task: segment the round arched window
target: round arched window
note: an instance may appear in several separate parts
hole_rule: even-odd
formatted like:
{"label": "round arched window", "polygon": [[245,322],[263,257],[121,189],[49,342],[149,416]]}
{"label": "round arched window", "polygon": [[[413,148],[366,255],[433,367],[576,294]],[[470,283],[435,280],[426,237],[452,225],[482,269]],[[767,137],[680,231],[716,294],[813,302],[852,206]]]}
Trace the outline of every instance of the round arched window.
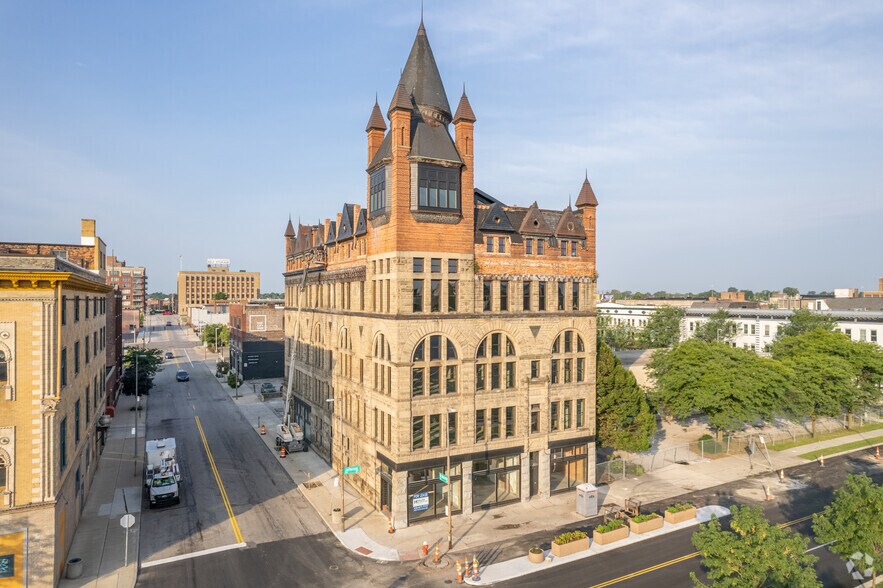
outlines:
{"label": "round arched window", "polygon": [[495,390],[516,388],[516,354],[513,342],[506,334],[498,332],[490,334],[483,339],[476,350],[476,390]]}
{"label": "round arched window", "polygon": [[457,392],[458,369],[459,363],[457,351],[453,343],[447,338],[441,335],[430,335],[421,340],[416,346],[412,356],[412,396],[448,394],[453,394]]}
{"label": "round arched window", "polygon": [[585,378],[585,369],[586,359],[584,342],[581,336],[574,330],[566,330],[557,337],[552,345],[550,375],[552,384],[579,382],[583,382]]}

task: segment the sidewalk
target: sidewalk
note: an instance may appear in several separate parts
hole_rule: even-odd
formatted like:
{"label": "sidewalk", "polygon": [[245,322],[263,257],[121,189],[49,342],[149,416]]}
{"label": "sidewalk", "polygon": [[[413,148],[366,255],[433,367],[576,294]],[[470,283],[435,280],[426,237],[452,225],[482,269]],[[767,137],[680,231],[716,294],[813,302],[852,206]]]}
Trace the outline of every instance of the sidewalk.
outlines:
{"label": "sidewalk", "polygon": [[[98,468],[89,491],[85,506],[74,536],[68,559],[79,557],[83,559],[83,575],[75,581],[63,578],[59,583],[60,588],[88,587],[93,588],[129,588],[136,584],[142,497],[143,452],[146,418],[146,410],[141,411],[142,415],[137,425],[137,439],[131,434],[136,425],[137,412],[129,409],[135,406],[135,396],[120,395],[114,419],[108,430],[105,446],[98,462]],[[135,523],[128,533],[128,554],[126,554],[126,530],[121,527],[120,518],[128,512],[135,517]],[[146,409],[148,396],[142,396],[141,403]]]}
{"label": "sidewalk", "polygon": [[[261,402],[249,383],[242,386],[237,393],[218,380],[259,436],[260,424],[265,424],[267,433],[261,438],[341,543],[353,551],[373,559],[406,561],[423,559],[421,548],[425,540],[432,550],[438,542],[444,555],[447,538],[447,518],[435,519],[389,533],[389,519],[348,488],[346,502],[346,531],[341,533],[331,519],[331,509],[339,505],[339,488],[334,484],[338,474],[314,452],[296,452],[281,460],[274,444],[275,428],[282,420],[284,398]],[[831,447],[861,439],[859,434],[820,442],[781,452],[769,452],[770,462],[760,448],[750,462],[747,455],[730,456],[713,460],[708,459],[686,465],[674,464],[637,477],[620,480],[599,487],[599,505],[621,507],[627,498],[638,500],[645,504],[669,500],[688,493],[755,476],[744,494],[745,498],[763,499],[763,485],[775,484],[776,493],[801,487],[798,483],[782,485],[778,483],[778,471],[808,462],[796,456],[818,448]],[[544,499],[518,503],[503,508],[477,511],[470,515],[453,516],[454,542],[452,553],[472,554],[502,540],[543,531],[553,532],[570,525],[584,526],[589,519],[575,513],[575,493],[567,492]],[[204,365],[214,373],[214,362],[210,361]],[[497,561],[502,554],[497,551],[490,556]]]}

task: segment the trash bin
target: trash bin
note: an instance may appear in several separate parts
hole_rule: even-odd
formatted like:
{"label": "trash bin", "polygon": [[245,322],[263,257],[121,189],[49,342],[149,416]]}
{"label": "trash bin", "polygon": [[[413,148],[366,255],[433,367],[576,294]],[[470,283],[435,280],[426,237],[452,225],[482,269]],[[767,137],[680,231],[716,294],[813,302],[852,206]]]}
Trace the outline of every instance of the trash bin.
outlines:
{"label": "trash bin", "polygon": [[576,491],[576,507],[577,513],[583,516],[593,516],[598,514],[598,489],[592,484],[588,483],[584,483],[577,486]]}
{"label": "trash bin", "polygon": [[83,572],[83,565],[82,558],[76,557],[68,560],[66,566],[66,579],[76,579],[80,578]]}
{"label": "trash bin", "polygon": [[332,523],[335,524],[340,524],[342,521],[342,512],[340,508],[333,508],[332,513]]}

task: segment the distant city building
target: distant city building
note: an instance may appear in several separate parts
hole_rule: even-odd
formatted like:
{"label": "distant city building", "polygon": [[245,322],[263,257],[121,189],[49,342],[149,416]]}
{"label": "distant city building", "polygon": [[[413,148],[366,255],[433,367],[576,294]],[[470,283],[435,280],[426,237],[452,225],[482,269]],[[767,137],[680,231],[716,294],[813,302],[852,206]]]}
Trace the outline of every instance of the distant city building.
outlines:
{"label": "distant city building", "polygon": [[229,297],[225,300],[217,301],[217,304],[245,303],[252,299],[258,298],[260,293],[260,273],[241,270],[237,272],[230,271],[229,260],[209,260],[206,271],[184,271],[178,272],[177,281],[177,313],[183,316],[189,316],[191,307],[212,304],[216,302],[212,297],[217,293],[224,293]]}
{"label": "distant city building", "polygon": [[883,278],[879,278],[878,283],[878,287],[877,291],[866,291],[862,293],[863,297],[872,298],[883,298]]}
{"label": "distant city building", "polygon": [[0,254],[43,255],[51,255],[66,259],[76,265],[93,272],[103,277],[106,275],[106,243],[96,235],[96,223],[94,219],[81,219],[81,241],[79,245],[69,244],[43,243],[0,242]]}
{"label": "distant city building", "polygon": [[246,304],[233,304],[229,305],[230,343],[229,355],[231,367],[246,380],[265,378],[284,378],[284,304],[278,300],[253,300]]}
{"label": "distant city building", "polygon": [[[107,345],[117,338],[109,332],[108,299],[113,292],[100,274],[99,242],[93,233],[85,252],[74,245],[62,252],[58,246],[26,247],[52,254],[0,254],[0,544],[3,548],[1,555],[18,554],[11,586],[57,586],[97,466],[104,430],[97,421],[106,409]],[[77,259],[90,267],[89,271],[62,257]]]}
{"label": "distant city building", "polygon": [[216,324],[221,324],[225,325],[229,324],[229,305],[225,303],[219,303],[205,306],[196,306],[190,307],[188,316],[191,326],[197,333],[201,333],[202,328],[207,325]]}
{"label": "distant city building", "polygon": [[122,294],[123,309],[136,309],[144,313],[147,309],[147,278],[146,269],[141,266],[127,266],[125,261],[119,260],[114,256],[107,256],[107,283],[119,289]]}
{"label": "distant city building", "polygon": [[[389,129],[377,102],[367,124],[368,189],[362,204],[345,204],[337,216],[314,226],[287,226],[285,289],[286,362],[293,361],[293,415],[317,453],[336,467],[360,463],[361,470],[347,475],[347,483],[401,527],[444,515],[449,491],[453,512],[466,513],[572,490],[581,482],[595,482],[596,197],[586,178],[573,207],[554,210],[506,205],[474,187],[474,112],[464,92],[453,115],[422,23],[388,109]],[[450,452],[452,468],[445,467]]]}

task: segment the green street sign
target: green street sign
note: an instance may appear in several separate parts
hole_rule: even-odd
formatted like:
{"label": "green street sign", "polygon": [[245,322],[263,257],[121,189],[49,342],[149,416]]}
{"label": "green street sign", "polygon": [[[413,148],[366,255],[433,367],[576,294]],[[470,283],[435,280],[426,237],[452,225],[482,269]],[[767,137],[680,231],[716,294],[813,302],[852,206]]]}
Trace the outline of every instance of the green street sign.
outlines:
{"label": "green street sign", "polygon": [[361,469],[359,465],[354,465],[356,466],[347,466],[343,468],[343,475],[359,473]]}
{"label": "green street sign", "polygon": [[449,483],[449,479],[447,475],[441,473],[439,474],[438,475],[438,479],[444,483],[446,484]]}

